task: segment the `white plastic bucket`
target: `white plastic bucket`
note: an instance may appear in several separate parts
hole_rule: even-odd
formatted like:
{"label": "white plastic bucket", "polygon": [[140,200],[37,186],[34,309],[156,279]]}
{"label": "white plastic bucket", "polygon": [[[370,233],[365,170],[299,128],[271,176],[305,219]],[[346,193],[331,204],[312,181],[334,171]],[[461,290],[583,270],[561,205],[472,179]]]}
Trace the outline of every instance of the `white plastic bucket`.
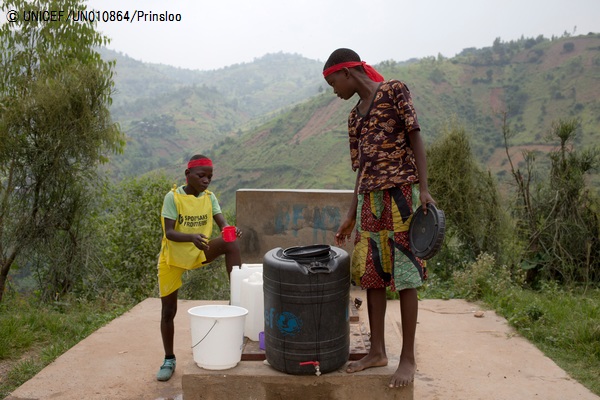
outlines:
{"label": "white plastic bucket", "polygon": [[248,310],[242,307],[226,305],[207,305],[194,307],[188,310],[191,320],[191,330],[193,354],[193,359],[199,367],[211,370],[221,370],[235,367],[241,359],[243,349],[245,320]]}
{"label": "white plastic bucket", "polygon": [[243,280],[247,278],[254,273],[263,271],[263,264],[248,264],[244,263],[240,266],[234,266],[230,275],[230,304],[234,306],[242,306],[241,303],[241,288]]}

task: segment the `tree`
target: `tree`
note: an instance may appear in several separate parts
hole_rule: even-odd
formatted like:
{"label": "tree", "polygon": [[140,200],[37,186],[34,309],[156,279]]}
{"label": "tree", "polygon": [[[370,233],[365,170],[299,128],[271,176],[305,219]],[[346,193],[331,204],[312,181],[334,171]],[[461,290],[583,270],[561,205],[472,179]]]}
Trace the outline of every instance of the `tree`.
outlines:
{"label": "tree", "polygon": [[[58,237],[68,237],[69,249],[59,248],[68,258],[81,249],[77,245],[78,226],[91,192],[89,188],[98,182],[97,165],[108,161],[108,153],[122,151],[125,141],[119,127],[112,122],[109,111],[113,86],[112,75],[113,64],[103,61],[94,48],[108,44],[108,39],[95,30],[95,22],[76,22],[64,15],[60,18],[32,18],[32,13],[41,10],[85,10],[86,6],[82,0],[5,0],[1,6],[3,14],[16,9],[17,20],[3,25],[0,29],[0,112],[0,222],[0,302],[4,292],[9,271],[17,262],[28,266],[32,261],[26,257],[41,244],[48,244]],[[69,290],[68,271],[65,275],[62,290]]]}
{"label": "tree", "polygon": [[[448,264],[457,264],[466,260],[473,261],[483,252],[493,255],[501,264],[510,261],[510,255],[508,250],[510,246],[511,226],[507,215],[500,205],[500,198],[495,181],[488,171],[483,170],[474,157],[468,136],[463,127],[452,121],[444,130],[443,135],[430,146],[427,152],[430,189],[439,207],[444,210],[446,218],[446,238],[443,249],[438,259],[445,258]],[[446,251],[447,246],[453,246],[452,251]]]}
{"label": "tree", "polygon": [[553,123],[552,130],[548,138],[553,141],[558,141],[557,148],[547,154],[550,161],[550,170],[548,176],[538,176],[535,171],[536,157],[532,152],[524,152],[525,170],[521,170],[510,157],[508,140],[514,136],[507,125],[505,116],[503,132],[507,157],[516,186],[517,202],[515,212],[520,221],[520,229],[516,232],[525,238],[526,244],[523,254],[523,266],[527,271],[527,282],[535,285],[540,278],[554,279],[566,283],[596,283],[600,281],[600,218],[598,212],[600,205],[598,198],[587,185],[585,177],[600,166],[600,148],[592,147],[576,151],[574,144],[580,124],[578,119],[559,119]]}

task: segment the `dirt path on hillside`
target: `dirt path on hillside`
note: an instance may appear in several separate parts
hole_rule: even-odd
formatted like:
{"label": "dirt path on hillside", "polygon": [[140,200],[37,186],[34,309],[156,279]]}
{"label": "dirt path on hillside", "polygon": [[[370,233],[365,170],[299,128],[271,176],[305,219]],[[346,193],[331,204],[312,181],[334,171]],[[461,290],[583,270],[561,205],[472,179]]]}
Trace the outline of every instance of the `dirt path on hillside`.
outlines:
{"label": "dirt path on hillside", "polygon": [[343,103],[334,98],[327,106],[320,109],[315,112],[305,126],[299,131],[294,136],[291,140],[291,143],[301,142],[312,136],[323,132],[325,127],[330,126],[331,117],[339,110]]}

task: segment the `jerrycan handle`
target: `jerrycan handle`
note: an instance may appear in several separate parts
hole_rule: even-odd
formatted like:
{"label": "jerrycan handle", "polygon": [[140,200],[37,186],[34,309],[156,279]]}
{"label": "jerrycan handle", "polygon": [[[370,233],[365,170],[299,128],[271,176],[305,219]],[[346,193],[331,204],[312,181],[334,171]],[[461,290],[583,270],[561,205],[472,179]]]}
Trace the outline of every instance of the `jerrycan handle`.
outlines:
{"label": "jerrycan handle", "polygon": [[327,274],[332,272],[332,268],[327,264],[325,264],[318,262],[313,262],[309,265],[305,266],[309,273],[313,274],[322,273],[327,273]]}

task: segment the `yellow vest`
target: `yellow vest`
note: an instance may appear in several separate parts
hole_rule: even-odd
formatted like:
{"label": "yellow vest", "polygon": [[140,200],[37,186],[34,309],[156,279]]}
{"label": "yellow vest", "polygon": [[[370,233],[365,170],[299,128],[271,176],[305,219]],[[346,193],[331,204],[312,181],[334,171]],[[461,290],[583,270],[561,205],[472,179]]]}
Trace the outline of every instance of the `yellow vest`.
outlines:
{"label": "yellow vest", "polygon": [[[204,191],[199,197],[192,195],[180,194],[173,187],[174,198],[176,207],[178,214],[174,229],[179,232],[191,234],[204,234],[208,239],[212,235],[213,222],[211,194],[208,190]],[[175,242],[167,239],[165,233],[164,218],[161,218],[163,228],[162,251],[168,265],[186,269],[194,269],[200,267],[206,259],[204,252],[200,250],[191,242]]]}

